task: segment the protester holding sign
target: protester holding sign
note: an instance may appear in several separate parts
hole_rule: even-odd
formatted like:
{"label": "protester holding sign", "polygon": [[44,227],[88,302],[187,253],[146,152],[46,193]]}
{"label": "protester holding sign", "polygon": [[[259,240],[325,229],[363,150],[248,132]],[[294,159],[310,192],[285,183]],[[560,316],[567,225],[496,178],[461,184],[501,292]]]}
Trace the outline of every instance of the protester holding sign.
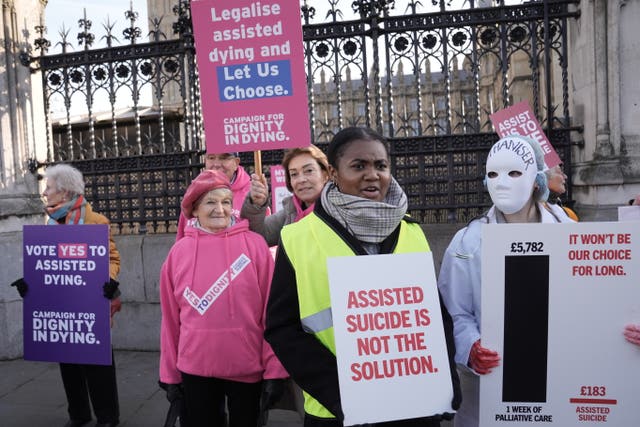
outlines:
{"label": "protester holding sign", "polygon": [[285,171],[285,180],[287,189],[294,194],[284,199],[282,209],[274,214],[267,217],[269,192],[262,175],[253,174],[251,178],[251,190],[245,199],[241,212],[241,216],[249,220],[250,228],[264,237],[270,247],[278,243],[281,229],[286,225],[297,221],[313,211],[314,205],[328,179],[328,164],[326,156],[315,144],[310,146],[288,150],[283,158],[282,165]]}
{"label": "protester holding sign", "polygon": [[[113,362],[109,365],[60,363],[60,369],[68,404],[68,410],[70,419],[64,427],[77,427],[87,424],[92,419],[90,401],[98,421],[97,426],[115,426],[119,424],[119,408],[115,367]],[[45,200],[45,210],[49,218],[47,224],[52,225],[79,224],[109,224],[109,219],[94,211],[84,197],[85,184],[82,173],[71,165],[59,164],[48,168],[45,173],[46,187],[43,196]],[[119,285],[116,279],[120,269],[120,257],[113,238],[109,234],[109,269],[110,281],[103,284],[93,284],[101,287],[105,298],[111,300],[111,314],[113,322],[113,316],[121,307]],[[22,278],[11,285],[16,287],[23,298],[28,293],[28,285]]]}
{"label": "protester holding sign", "polygon": [[546,223],[575,222],[565,215],[556,216],[543,205],[548,193],[547,178],[544,172],[544,156],[539,144],[530,138],[517,135],[511,135],[501,139],[492,146],[487,156],[485,182],[494,205],[482,217],[472,220],[468,226],[457,232],[446,250],[439,275],[438,284],[446,305],[454,321],[456,360],[460,367],[461,379],[463,387],[463,402],[454,420],[455,427],[467,427],[478,426],[479,381],[477,376],[491,373],[492,369],[500,364],[500,355],[482,346],[480,338],[481,300],[481,225],[489,223]]}
{"label": "protester holding sign", "polygon": [[162,267],[160,281],[160,292],[162,316],[161,332],[160,379],[166,386],[168,400],[173,401],[184,396],[189,424],[195,426],[222,426],[218,408],[227,396],[230,426],[257,426],[261,396],[266,408],[280,396],[287,374],[263,337],[266,306],[273,266],[273,259],[263,238],[249,230],[247,221],[236,219],[232,213],[233,195],[228,177],[220,171],[205,170],[187,188],[181,206],[186,219],[196,219],[187,224],[184,237],[175,243]]}
{"label": "protester holding sign", "polygon": [[[233,193],[233,200],[232,213],[238,219],[240,215],[240,210],[245,197],[251,188],[251,183],[250,176],[240,164],[240,160],[239,153],[235,152],[227,153],[215,153],[207,152],[205,156],[205,170],[215,170],[223,172],[227,177],[231,184],[231,190]],[[181,211],[178,223],[176,237],[176,241],[184,237],[187,220]]]}
{"label": "protester holding sign", "polygon": [[[305,392],[305,426],[342,426],[344,415],[339,390],[337,361],[328,280],[327,259],[336,256],[348,256],[430,251],[429,246],[420,226],[406,216],[407,197],[390,172],[389,154],[383,137],[368,128],[350,127],[337,133],[328,147],[329,176],[331,180],[324,188],[311,213],[301,220],[282,229],[267,312],[267,326],[265,337],[293,379]],[[443,305],[442,310],[454,395],[452,406],[455,410],[459,405],[459,387],[453,359],[454,353],[451,319]],[[392,421],[384,425],[423,426],[440,426],[440,415],[427,418]],[[372,411],[382,402],[367,402]]]}

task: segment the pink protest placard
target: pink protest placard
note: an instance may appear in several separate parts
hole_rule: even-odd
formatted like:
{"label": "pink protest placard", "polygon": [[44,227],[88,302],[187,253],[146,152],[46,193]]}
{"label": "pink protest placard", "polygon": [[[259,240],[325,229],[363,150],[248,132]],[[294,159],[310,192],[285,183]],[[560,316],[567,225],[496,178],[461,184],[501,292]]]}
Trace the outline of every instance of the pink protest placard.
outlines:
{"label": "pink protest placard", "polygon": [[295,0],[263,0],[259,1],[239,0],[193,0],[191,4],[207,151],[217,153],[281,149],[306,146],[310,144],[310,136],[306,82],[299,2]]}
{"label": "pink protest placard", "polygon": [[562,162],[560,158],[541,128],[527,101],[525,100],[507,108],[495,112],[489,116],[500,138],[515,134],[529,137],[537,141],[545,154],[545,163],[548,168],[552,168]]}
{"label": "pink protest placard", "polygon": [[285,178],[286,172],[282,165],[272,165],[270,169],[272,200],[272,212],[278,212],[280,209],[281,211],[283,199],[293,194],[288,190],[286,186],[286,182]]}

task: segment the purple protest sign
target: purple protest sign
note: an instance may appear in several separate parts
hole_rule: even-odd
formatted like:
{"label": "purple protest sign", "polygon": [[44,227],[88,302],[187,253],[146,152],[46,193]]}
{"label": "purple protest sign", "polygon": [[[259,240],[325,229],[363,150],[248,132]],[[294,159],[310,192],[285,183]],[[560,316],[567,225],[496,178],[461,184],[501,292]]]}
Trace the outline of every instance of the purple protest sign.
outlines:
{"label": "purple protest sign", "polygon": [[102,285],[109,280],[109,231],[107,225],[45,225],[45,226],[23,226],[23,262],[24,278],[30,287],[23,304],[24,360],[30,360],[107,365],[111,363],[110,311],[109,302],[103,295]]}

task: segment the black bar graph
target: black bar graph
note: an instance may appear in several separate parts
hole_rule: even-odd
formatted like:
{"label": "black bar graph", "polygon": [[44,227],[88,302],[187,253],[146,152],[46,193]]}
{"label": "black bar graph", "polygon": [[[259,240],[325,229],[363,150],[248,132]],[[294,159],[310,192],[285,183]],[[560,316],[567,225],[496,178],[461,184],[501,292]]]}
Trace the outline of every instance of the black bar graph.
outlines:
{"label": "black bar graph", "polygon": [[530,256],[505,256],[505,289],[504,312],[504,345],[502,361],[503,367],[503,379],[502,398],[504,402],[546,402],[547,384],[548,313],[549,301],[549,257],[545,255],[534,255]]}

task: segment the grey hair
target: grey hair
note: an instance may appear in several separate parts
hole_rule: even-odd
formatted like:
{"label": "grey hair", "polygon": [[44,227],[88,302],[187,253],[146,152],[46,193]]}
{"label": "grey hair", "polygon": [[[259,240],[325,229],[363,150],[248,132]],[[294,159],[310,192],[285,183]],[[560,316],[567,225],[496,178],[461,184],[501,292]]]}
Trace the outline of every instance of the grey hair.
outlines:
{"label": "grey hair", "polygon": [[68,192],[72,197],[78,195],[84,195],[85,185],[83,175],[79,170],[68,164],[57,164],[47,168],[45,172],[45,177],[48,179],[54,179],[56,184],[56,190],[61,191]]}

